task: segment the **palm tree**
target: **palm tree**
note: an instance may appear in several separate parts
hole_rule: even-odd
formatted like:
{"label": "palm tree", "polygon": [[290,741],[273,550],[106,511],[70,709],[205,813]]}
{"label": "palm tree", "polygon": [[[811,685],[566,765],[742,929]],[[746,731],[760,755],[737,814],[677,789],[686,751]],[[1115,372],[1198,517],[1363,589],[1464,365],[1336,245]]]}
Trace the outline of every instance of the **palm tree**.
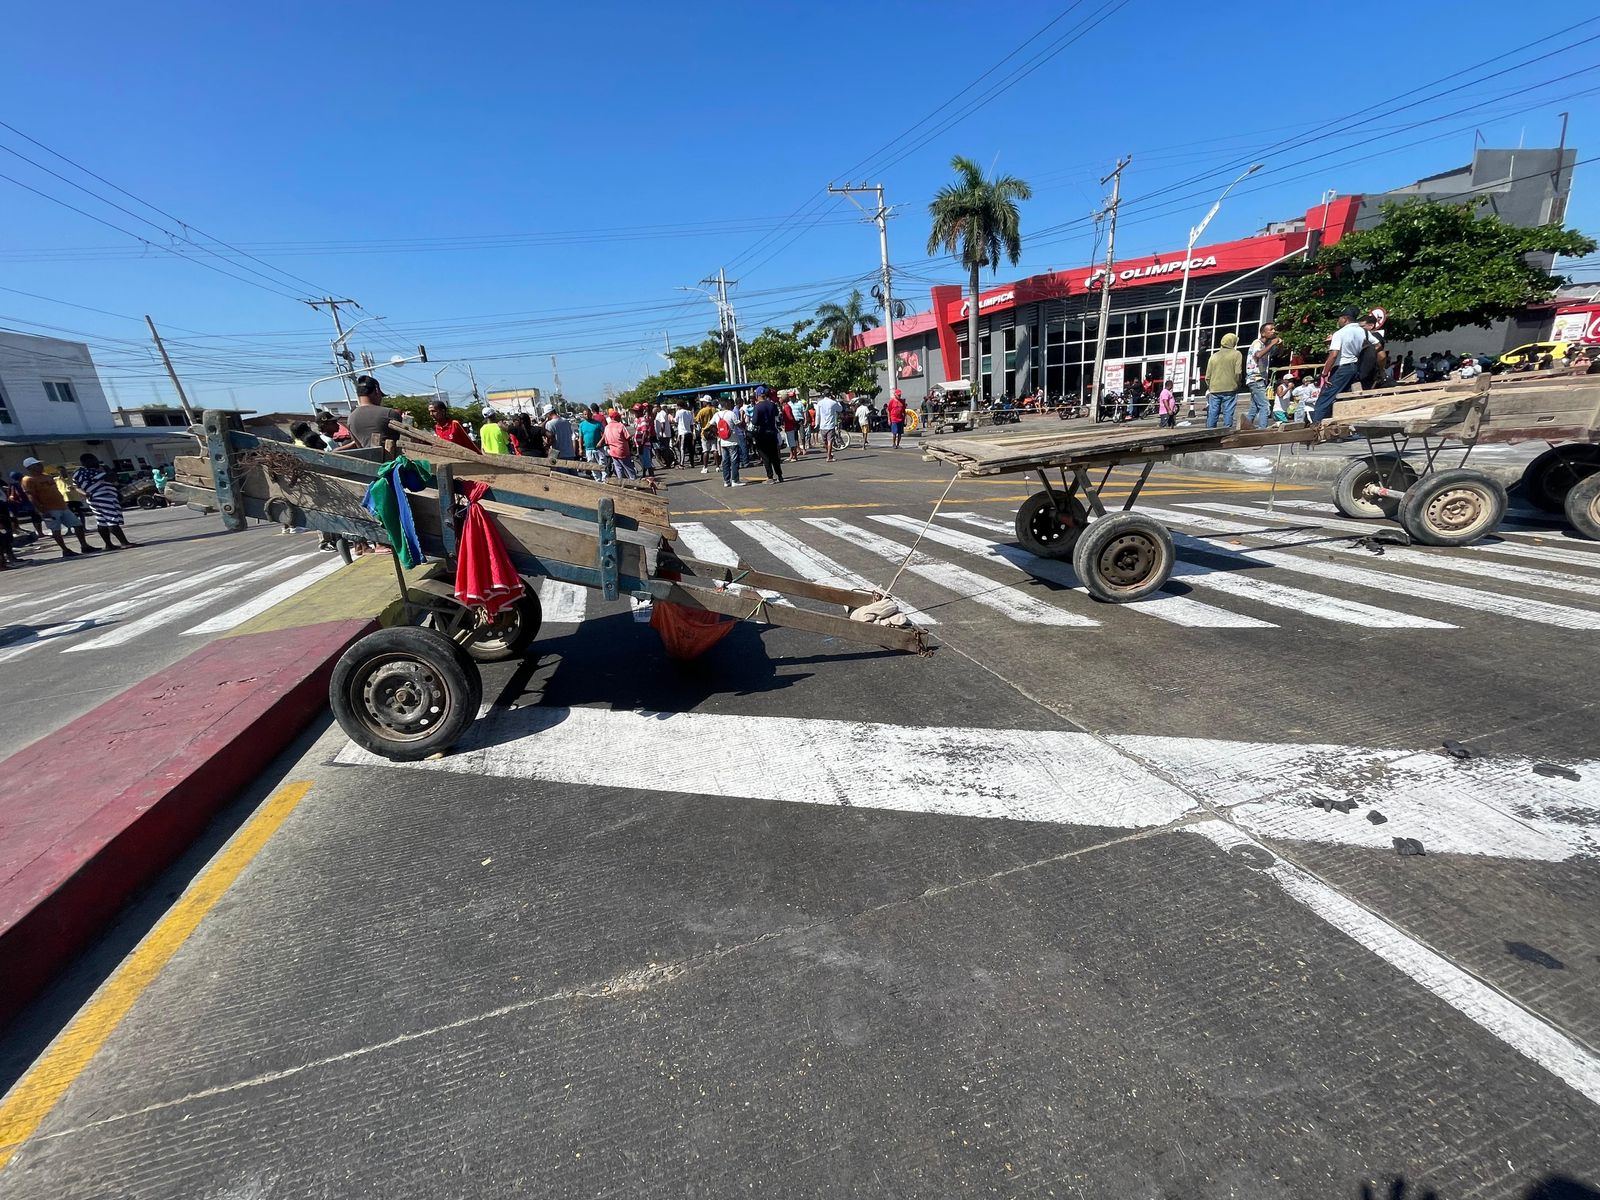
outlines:
{"label": "palm tree", "polygon": [[933,224],[926,250],[931,257],[942,249],[958,257],[969,270],[968,334],[970,395],[969,405],[977,404],[981,361],[978,337],[980,267],[987,265],[995,272],[1003,255],[1015,266],[1021,253],[1020,216],[1017,201],[1031,199],[1031,188],[1026,182],[1008,175],[985,180],[978,165],[965,157],[956,156],[950,161],[958,181],[940,189],[928,207]]}
{"label": "palm tree", "polygon": [[879,317],[865,310],[863,293],[858,289],[853,289],[844,305],[830,301],[820,305],[816,311],[816,317],[819,324],[829,335],[834,349],[847,349],[858,328],[863,332],[879,325]]}

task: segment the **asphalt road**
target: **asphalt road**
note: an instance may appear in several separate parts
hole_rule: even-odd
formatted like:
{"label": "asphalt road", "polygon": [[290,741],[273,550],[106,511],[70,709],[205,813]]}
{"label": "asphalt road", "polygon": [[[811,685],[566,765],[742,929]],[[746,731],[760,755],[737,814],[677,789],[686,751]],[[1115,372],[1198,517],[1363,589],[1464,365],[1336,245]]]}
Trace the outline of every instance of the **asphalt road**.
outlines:
{"label": "asphalt road", "polygon": [[[203,642],[247,619],[254,609],[312,583],[341,564],[336,556],[316,552],[316,535],[281,536],[276,525],[257,524],[239,533],[226,532],[216,516],[177,507],[127,513],[126,532],[135,547],[64,559],[49,538],[20,547],[23,568],[0,574],[0,693],[8,696],[3,749],[7,753],[61,728],[67,722],[196,649]],[[91,530],[90,545],[101,544]]]}
{"label": "asphalt road", "polygon": [[[538,658],[485,670],[487,714],[455,754],[405,768],[367,758],[333,728],[295,748],[232,819],[284,782],[311,786],[149,984],[0,1179],[7,1197],[546,1196],[1364,1196],[1407,1180],[1406,1197],[1585,1196],[1600,1179],[1600,764],[1590,663],[1600,631],[1600,549],[1521,515],[1498,541],[1460,550],[1358,546],[1317,489],[1265,485],[1162,473],[1147,496],[1181,533],[1182,570],[1162,599],[1114,608],[1092,602],[1066,573],[1020,556],[1003,527],[1025,489],[1012,480],[953,485],[895,586],[897,596],[937,622],[931,657],[893,656],[789,631],[740,628],[693,665],[673,665],[627,608],[550,592]],[[801,463],[785,485],[726,489],[695,473],[671,486],[675,520],[696,552],[813,576],[890,580],[949,480],[913,450]],[[4,1063],[20,1072],[196,871],[227,861],[227,823],[9,1036]]]}

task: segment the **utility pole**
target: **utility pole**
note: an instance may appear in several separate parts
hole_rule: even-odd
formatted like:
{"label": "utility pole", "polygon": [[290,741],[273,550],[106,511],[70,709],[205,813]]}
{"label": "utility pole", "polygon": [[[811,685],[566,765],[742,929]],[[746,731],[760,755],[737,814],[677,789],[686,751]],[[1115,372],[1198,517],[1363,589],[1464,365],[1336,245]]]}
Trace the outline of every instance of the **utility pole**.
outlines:
{"label": "utility pole", "polygon": [[145,318],[155,344],[170,379],[176,391],[187,422],[191,426],[196,423],[196,419],[174,367],[151,317],[147,314]]}
{"label": "utility pole", "polygon": [[481,407],[481,398],[472,365],[468,363],[467,368],[471,385],[471,393],[475,402]]}
{"label": "utility pole", "polygon": [[738,281],[727,281],[724,268],[719,268],[717,276],[704,278],[699,282],[703,285],[715,285],[717,290],[712,299],[718,310],[719,318],[719,335],[722,345],[725,372],[729,383],[744,383],[742,357],[739,349],[736,316],[727,297],[727,292],[730,282],[736,285]]}
{"label": "utility pole", "polygon": [[880,245],[882,288],[886,337],[886,358],[891,398],[896,386],[898,374],[893,325],[894,317],[891,271],[888,252],[886,226],[888,210],[884,204],[884,185],[854,186],[848,183],[837,189],[830,182],[828,189],[830,193],[843,195],[865,213],[865,209],[853,198],[855,193],[874,192],[877,200],[876,211],[868,216],[878,225]]}
{"label": "utility pole", "polygon": [[561,396],[565,399],[560,380],[558,371],[556,355],[552,354],[550,357],[552,368],[553,381],[555,394]]}
{"label": "utility pole", "polygon": [[[341,305],[356,306],[356,302],[350,299],[335,299],[330,296],[317,299],[310,299],[301,301],[316,310],[320,310],[324,305],[329,308],[336,332],[335,349],[332,360],[336,372],[340,373],[341,382],[344,388],[347,404],[353,404],[349,380],[347,373],[353,370],[354,355],[344,343],[345,331],[340,320],[339,309]],[[342,357],[338,347],[344,348]]]}
{"label": "utility pole", "polygon": [[1110,181],[1113,186],[1112,196],[1105,206],[1097,213],[1097,217],[1109,217],[1106,257],[1100,282],[1102,291],[1093,378],[1091,382],[1089,408],[1091,415],[1098,416],[1101,391],[1105,348],[1107,337],[1111,299],[1111,288],[1114,271],[1114,242],[1120,197],[1120,176],[1131,160],[1131,156],[1123,156],[1111,174],[1101,179],[1102,185]]}

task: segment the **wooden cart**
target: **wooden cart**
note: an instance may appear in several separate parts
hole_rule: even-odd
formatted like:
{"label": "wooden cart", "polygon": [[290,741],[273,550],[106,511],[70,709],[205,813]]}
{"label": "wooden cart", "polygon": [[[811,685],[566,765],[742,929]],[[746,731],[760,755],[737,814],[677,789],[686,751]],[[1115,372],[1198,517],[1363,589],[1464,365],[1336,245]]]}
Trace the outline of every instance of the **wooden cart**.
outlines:
{"label": "wooden cart", "polygon": [[[1094,598],[1113,603],[1129,602],[1151,594],[1168,581],[1176,559],[1171,533],[1155,519],[1132,510],[1155,464],[1199,450],[1250,448],[1322,441],[1333,433],[1327,425],[1278,428],[1253,432],[1200,428],[1092,428],[1071,432],[1026,429],[995,436],[940,437],[924,443],[924,457],[956,466],[963,475],[1037,474],[1043,488],[1023,502],[1015,517],[1016,538],[1023,548],[1044,558],[1071,558],[1076,575]],[[1137,477],[1119,512],[1108,512],[1101,495],[1115,470],[1138,467]],[[1051,471],[1059,476],[1059,488],[1051,482]]]}
{"label": "wooden cart", "polygon": [[1368,453],[1351,461],[1334,483],[1334,503],[1350,518],[1394,518],[1414,542],[1436,545],[1462,545],[1494,531],[1506,510],[1507,490],[1498,479],[1468,465],[1473,449],[1482,444],[1545,441],[1549,448],[1528,463],[1519,485],[1522,496],[1540,510],[1564,514],[1575,528],[1589,538],[1600,539],[1600,378],[1557,370],[1501,376],[1482,376],[1461,383],[1385,390],[1336,404],[1332,419],[1366,440]]}
{"label": "wooden cart", "polygon": [[[491,489],[481,503],[521,576],[546,577],[596,589],[609,601],[625,596],[767,625],[788,627],[899,651],[923,652],[925,632],[899,615],[868,620],[846,615],[887,598],[881,593],[840,588],[697,559],[678,552],[665,500],[650,487],[603,484],[534,459],[478,455],[419,431],[393,425],[407,455],[432,464],[436,486],[407,495],[423,553],[440,565],[421,580],[408,579],[395,555],[395,573],[403,608],[403,624],[361,638],[338,660],[330,686],[330,704],[351,740],[376,753],[400,760],[419,759],[452,746],[477,716],[483,690],[476,663],[519,657],[533,641],[543,620],[538,591],[532,587],[493,618],[455,599],[453,565],[463,514],[460,484],[477,480]],[[243,529],[250,517],[387,546],[385,530],[363,506],[363,496],[382,469],[372,452],[326,453],[242,433],[233,414],[212,411],[205,416],[204,456],[178,459],[168,493],[172,500],[219,512],[229,529]],[[819,602],[833,610],[806,607],[795,601]]]}

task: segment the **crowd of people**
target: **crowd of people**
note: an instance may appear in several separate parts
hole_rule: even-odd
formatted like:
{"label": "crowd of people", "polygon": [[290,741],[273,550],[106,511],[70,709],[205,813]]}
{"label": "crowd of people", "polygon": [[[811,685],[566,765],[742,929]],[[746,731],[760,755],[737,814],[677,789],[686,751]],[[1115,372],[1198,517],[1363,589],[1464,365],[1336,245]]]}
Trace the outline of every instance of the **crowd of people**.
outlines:
{"label": "crowd of people", "polygon": [[[680,398],[674,403],[637,403],[625,410],[597,403],[552,410],[539,420],[522,413],[501,416],[488,411],[475,432],[436,400],[429,408],[435,436],[479,453],[535,456],[594,479],[654,480],[660,470],[699,468],[703,475],[719,474],[725,487],[745,486],[743,475],[759,461],[767,484],[784,483],[784,465],[818,452],[832,462],[839,448],[841,430],[858,429],[866,446],[881,417],[868,398],[822,396],[809,401],[796,396],[781,397],[763,384],[745,392]],[[892,447],[900,446],[905,427],[906,405],[897,389],[882,413]],[[312,430],[308,422],[296,431],[297,440]],[[319,428],[324,419],[337,423],[331,414],[319,414]]]}
{"label": "crowd of people", "polygon": [[[47,532],[64,558],[136,546],[127,538],[121,487],[117,478],[93,453],[81,454],[78,467],[69,474],[50,470],[36,456],[24,459],[22,469],[9,472],[0,495],[0,571],[24,565],[16,550],[25,541],[42,542]],[[102,544],[92,545],[87,536],[90,520]],[[71,549],[66,542],[70,533],[79,549]]]}

